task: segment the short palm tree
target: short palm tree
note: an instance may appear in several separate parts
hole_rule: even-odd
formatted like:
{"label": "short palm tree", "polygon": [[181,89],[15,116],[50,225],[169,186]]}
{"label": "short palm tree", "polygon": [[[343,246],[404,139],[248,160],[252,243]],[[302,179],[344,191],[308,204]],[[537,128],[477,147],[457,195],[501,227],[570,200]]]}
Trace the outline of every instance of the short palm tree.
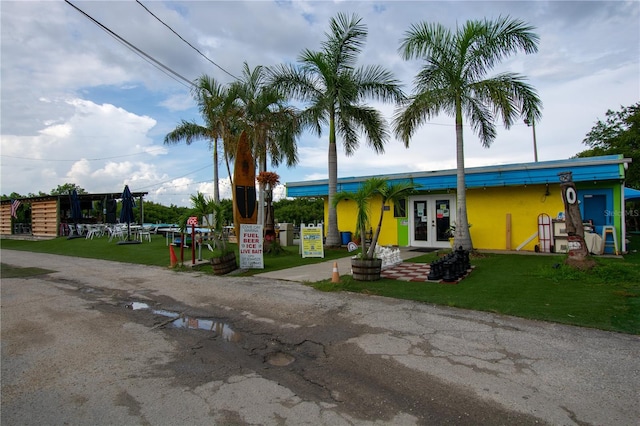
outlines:
{"label": "short palm tree", "polygon": [[[362,257],[368,259],[374,259],[375,249],[380,233],[386,205],[391,202],[395,204],[412,194],[416,192],[416,186],[410,181],[405,181],[394,183],[390,183],[386,179],[377,177],[371,177],[363,182],[356,192],[341,191],[337,193],[334,203],[334,208],[341,200],[352,200],[355,202],[357,211],[356,220],[356,228],[361,236],[362,246]],[[368,247],[364,237],[367,227],[372,225],[370,221],[371,214],[370,205],[371,201],[379,196],[381,200],[380,214],[376,229],[373,233],[371,242]]]}
{"label": "short palm tree", "polygon": [[186,223],[189,216],[195,216],[204,220],[204,225],[208,228],[213,238],[215,247],[219,250],[222,255],[228,253],[227,242],[223,227],[223,215],[221,203],[214,200],[206,196],[200,192],[195,195],[191,195],[190,199],[192,203],[192,208],[182,219],[180,225],[183,230],[188,231]]}
{"label": "short palm tree", "polygon": [[288,96],[309,104],[303,112],[303,123],[308,124],[320,137],[323,126],[328,125],[329,140],[328,163],[328,210],[328,224],[326,246],[340,246],[340,239],[337,223],[337,215],[334,201],[337,190],[337,135],[341,136],[346,155],[352,155],[360,145],[360,133],[365,133],[366,141],[377,153],[384,153],[384,144],[389,138],[385,120],[380,112],[364,104],[365,97],[371,97],[379,100],[399,102],[403,97],[399,83],[390,72],[379,66],[356,67],[356,61],[367,36],[367,30],[359,17],[339,13],[330,23],[330,29],[320,51],[304,50],[299,57],[299,66],[289,65],[281,65],[272,69],[271,83]]}
{"label": "short palm tree", "polygon": [[399,50],[404,59],[422,58],[424,64],[415,80],[414,93],[397,113],[394,122],[396,135],[407,144],[419,125],[442,112],[455,117],[457,173],[457,199],[455,245],[471,251],[472,243],[469,231],[466,204],[463,139],[463,115],[467,118],[485,147],[489,147],[496,137],[495,116],[500,115],[506,129],[520,116],[537,122],[540,117],[541,102],[532,86],[525,83],[525,78],[518,74],[507,72],[488,77],[488,73],[504,58],[521,50],[527,53],[537,52],[538,36],[532,32],[534,28],[518,20],[502,17],[494,21],[469,21],[462,27],[453,32],[439,24],[420,23],[412,26],[403,39]]}

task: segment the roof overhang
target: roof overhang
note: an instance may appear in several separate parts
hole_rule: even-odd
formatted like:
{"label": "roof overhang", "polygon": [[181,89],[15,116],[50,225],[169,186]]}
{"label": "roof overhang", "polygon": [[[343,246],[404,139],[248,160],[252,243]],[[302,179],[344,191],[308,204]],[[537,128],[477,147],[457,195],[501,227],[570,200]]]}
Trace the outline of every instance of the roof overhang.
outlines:
{"label": "roof overhang", "polygon": [[[574,158],[570,159],[540,162],[487,166],[465,169],[466,183],[467,188],[479,188],[559,183],[558,173],[571,171],[574,183],[585,182],[623,180],[625,167],[632,160],[621,155],[609,155],[609,156]],[[434,171],[423,171],[395,174],[390,174],[381,176],[393,182],[412,180],[422,190],[438,191],[456,188],[456,169]],[[295,182],[286,182],[287,197],[299,197],[328,196],[328,179],[311,181]],[[338,178],[338,191],[355,191],[363,181],[374,176]]]}

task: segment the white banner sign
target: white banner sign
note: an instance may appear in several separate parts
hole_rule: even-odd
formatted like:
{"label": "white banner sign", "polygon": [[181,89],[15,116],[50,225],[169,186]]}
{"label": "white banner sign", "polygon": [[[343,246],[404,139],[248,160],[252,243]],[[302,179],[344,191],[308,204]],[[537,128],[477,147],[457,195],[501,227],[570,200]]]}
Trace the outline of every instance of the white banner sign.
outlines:
{"label": "white banner sign", "polygon": [[262,225],[252,224],[240,224],[240,237],[238,241],[239,245],[240,263],[240,269],[264,269],[263,252],[263,229]]}

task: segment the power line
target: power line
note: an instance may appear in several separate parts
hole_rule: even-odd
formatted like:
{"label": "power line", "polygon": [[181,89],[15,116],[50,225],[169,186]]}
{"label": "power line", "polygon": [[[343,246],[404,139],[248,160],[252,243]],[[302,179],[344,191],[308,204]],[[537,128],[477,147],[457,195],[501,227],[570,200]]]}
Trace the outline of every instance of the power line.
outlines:
{"label": "power line", "polygon": [[197,48],[187,41],[170,26],[152,12],[143,4],[138,0],[135,1],[148,12],[152,16],[166,27],[185,43],[198,53],[209,62],[215,66],[228,75],[237,80],[240,79],[226,70],[209,58],[204,54]]}
{"label": "power line", "polygon": [[69,159],[62,159],[40,158],[35,158],[25,157],[6,155],[2,154],[0,157],[28,160],[37,161],[60,162],[75,162],[83,160],[88,161],[101,161],[111,159],[133,156],[151,153],[152,152],[161,151],[165,148],[157,148],[157,149],[146,151],[142,151],[137,153],[106,157],[98,158],[91,158]]}
{"label": "power line", "polygon": [[193,82],[188,79],[143,51],[132,44],[114,32],[78,7],[73,4],[68,0],[64,1],[90,20],[110,35],[125,45],[139,55],[143,56],[143,59],[152,61],[154,66],[161,68],[161,71],[165,70],[171,74],[187,83],[189,87],[194,86]]}
{"label": "power line", "polygon": [[141,189],[150,188],[156,186],[161,185],[165,183],[170,182],[173,180],[195,173],[204,169],[208,167],[212,167],[212,165],[210,164],[200,168],[184,174],[179,176],[173,177],[164,181],[140,187],[137,189]]}

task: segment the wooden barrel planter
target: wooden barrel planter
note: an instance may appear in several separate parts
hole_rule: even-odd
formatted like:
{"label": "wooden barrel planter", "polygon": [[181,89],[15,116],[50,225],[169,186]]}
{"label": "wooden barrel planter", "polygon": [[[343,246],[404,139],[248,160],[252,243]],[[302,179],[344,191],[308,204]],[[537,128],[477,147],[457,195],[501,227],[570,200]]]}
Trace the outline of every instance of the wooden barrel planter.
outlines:
{"label": "wooden barrel planter", "polygon": [[223,275],[231,272],[237,269],[236,257],[235,252],[231,252],[220,257],[211,258],[211,262],[213,269],[214,274],[219,275]]}
{"label": "wooden barrel planter", "polygon": [[353,279],[360,281],[375,281],[381,279],[381,271],[382,259],[373,258],[375,259],[352,259],[351,262]]}

